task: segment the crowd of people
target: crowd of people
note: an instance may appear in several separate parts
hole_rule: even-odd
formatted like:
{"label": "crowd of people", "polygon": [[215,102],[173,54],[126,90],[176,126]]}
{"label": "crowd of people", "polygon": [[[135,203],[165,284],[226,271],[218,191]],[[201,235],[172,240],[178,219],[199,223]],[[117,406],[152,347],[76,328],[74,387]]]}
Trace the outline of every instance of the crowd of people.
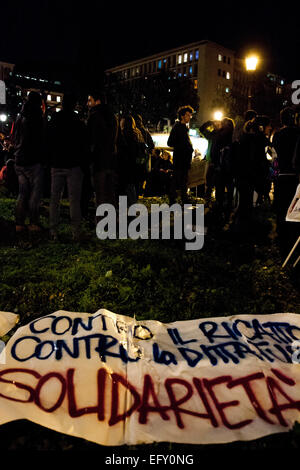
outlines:
{"label": "crowd of people", "polygon": [[[201,126],[200,131],[208,140],[209,144],[206,156],[208,163],[206,177],[206,195],[208,199],[214,186],[217,209],[227,220],[232,213],[233,209],[236,204],[235,223],[242,234],[247,235],[253,231],[253,208],[265,201],[269,202],[272,183],[274,197],[273,206],[276,212],[277,224],[277,232],[281,248],[284,252],[296,238],[299,228],[297,224],[286,223],[286,214],[300,181],[300,130],[297,113],[292,107],[285,107],[280,113],[280,127],[275,129],[269,116],[259,115],[253,110],[249,110],[245,113],[242,131],[237,137],[234,133],[235,127],[233,119],[225,118],[220,121],[208,121]],[[234,195],[237,195],[238,201],[234,201]]]}
{"label": "crowd of people", "polygon": [[[86,101],[90,112],[85,122],[75,113],[76,97],[69,92],[64,95],[61,111],[53,114],[49,122],[44,116],[40,93],[30,92],[16,120],[10,137],[0,136],[0,180],[5,181],[9,192],[17,196],[16,214],[16,233],[42,230],[40,222],[40,204],[49,186],[49,217],[50,235],[53,240],[57,240],[60,211],[60,202],[64,194],[68,196],[73,239],[79,239],[82,217],[87,216],[90,202],[94,199],[96,207],[104,203],[117,204],[119,195],[127,195],[129,206],[136,202],[139,195],[150,196],[169,195],[170,205],[177,199],[179,189],[182,203],[188,202],[187,183],[194,150],[189,135],[189,124],[194,112],[190,106],[183,106],[178,109],[178,117],[168,138],[168,146],[173,149],[173,155],[165,149],[157,149],[140,115],[116,115],[112,113],[102,94],[92,90]],[[281,127],[274,130],[270,119],[251,110],[246,112],[242,132],[236,137],[234,120],[226,117],[219,121],[209,121],[200,126],[199,133],[209,141],[206,155],[205,198],[210,199],[215,188],[216,215],[228,219],[236,208],[238,195],[238,206],[235,212],[235,222],[241,231],[247,232],[252,222],[253,194],[257,194],[256,205],[268,200],[272,182],[274,186],[274,201],[277,217],[277,233],[285,241],[291,230],[285,220],[285,215],[299,183],[300,167],[300,129],[293,108],[285,108],[280,113]],[[24,224],[28,216],[29,224]]]}

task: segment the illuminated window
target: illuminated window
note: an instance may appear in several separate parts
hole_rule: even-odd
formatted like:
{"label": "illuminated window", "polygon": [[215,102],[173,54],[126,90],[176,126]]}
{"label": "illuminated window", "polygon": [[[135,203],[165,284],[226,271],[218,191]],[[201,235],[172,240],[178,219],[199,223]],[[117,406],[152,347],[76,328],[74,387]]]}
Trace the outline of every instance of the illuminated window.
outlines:
{"label": "illuminated window", "polygon": [[158,69],[161,69],[162,67],[162,60],[159,60],[158,63]]}
{"label": "illuminated window", "polygon": [[230,74],[228,71],[226,74],[226,79],[230,80],[228,79],[230,79]]}
{"label": "illuminated window", "polygon": [[184,62],[187,62],[188,60],[188,53],[185,53],[184,56]]}
{"label": "illuminated window", "polygon": [[51,96],[49,93],[47,96],[47,101],[51,101]]}
{"label": "illuminated window", "polygon": [[59,96],[56,97],[57,102],[61,102],[61,97]]}
{"label": "illuminated window", "polygon": [[198,60],[199,58],[199,50],[196,50],[195,53],[195,59]]}
{"label": "illuminated window", "polygon": [[231,92],[230,91],[230,90],[227,86],[225,89],[226,94],[227,93]]}
{"label": "illuminated window", "polygon": [[190,61],[194,60],[193,59],[193,54],[194,53],[190,52]]}
{"label": "illuminated window", "polygon": [[178,64],[181,64],[182,62],[182,57],[181,53],[178,57]]}
{"label": "illuminated window", "polygon": [[218,54],[218,61],[221,62],[222,60],[222,55],[220,54]]}
{"label": "illuminated window", "polygon": [[192,74],[193,72],[193,68],[191,65],[189,68],[189,74]]}
{"label": "illuminated window", "polygon": [[196,78],[194,81],[194,89],[198,89],[198,82]]}

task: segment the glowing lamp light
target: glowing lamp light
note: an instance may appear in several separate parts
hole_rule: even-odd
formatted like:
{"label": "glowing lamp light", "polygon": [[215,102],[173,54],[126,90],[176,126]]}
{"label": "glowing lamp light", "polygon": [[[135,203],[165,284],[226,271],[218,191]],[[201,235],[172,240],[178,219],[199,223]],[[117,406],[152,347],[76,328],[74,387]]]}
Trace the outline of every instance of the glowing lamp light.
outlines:
{"label": "glowing lamp light", "polygon": [[0,121],[2,122],[6,122],[7,120],[7,115],[5,114],[0,114]]}
{"label": "glowing lamp light", "polygon": [[218,121],[222,120],[223,116],[223,112],[221,111],[215,111],[213,117],[214,115],[214,120]]}
{"label": "glowing lamp light", "polygon": [[247,71],[255,71],[257,67],[258,61],[259,60],[257,56],[253,55],[252,56],[248,56],[245,60],[246,68]]}

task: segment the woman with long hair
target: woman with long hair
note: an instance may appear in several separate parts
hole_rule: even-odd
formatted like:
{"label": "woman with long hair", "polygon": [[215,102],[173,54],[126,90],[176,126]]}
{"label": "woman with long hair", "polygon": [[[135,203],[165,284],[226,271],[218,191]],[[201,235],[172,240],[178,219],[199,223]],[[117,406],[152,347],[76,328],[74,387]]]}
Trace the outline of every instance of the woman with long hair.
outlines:
{"label": "woman with long hair", "polygon": [[130,115],[125,115],[120,118],[120,122],[117,143],[118,167],[119,191],[119,195],[126,195],[128,199],[128,207],[136,202],[138,197],[137,188],[139,184],[140,170],[142,163],[143,151],[145,155],[145,143],[142,135],[140,131],[137,127],[134,118]]}

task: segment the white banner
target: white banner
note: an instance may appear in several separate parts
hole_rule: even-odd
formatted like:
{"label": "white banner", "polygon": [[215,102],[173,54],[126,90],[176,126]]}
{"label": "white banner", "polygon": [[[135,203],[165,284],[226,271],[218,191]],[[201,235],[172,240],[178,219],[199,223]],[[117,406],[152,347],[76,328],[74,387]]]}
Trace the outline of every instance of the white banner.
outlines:
{"label": "white banner", "polygon": [[6,345],[6,363],[0,365],[0,423],[24,418],[63,433],[80,437],[108,446],[127,444],[131,445],[156,442],[171,442],[196,444],[223,443],[238,440],[250,440],[274,433],[289,431],[296,420],[300,421],[300,318],[299,314],[248,315],[181,321],[165,324],[155,321],[136,321],[132,318],[118,315],[102,309],[94,314],[60,311],[34,321],[18,329]]}

